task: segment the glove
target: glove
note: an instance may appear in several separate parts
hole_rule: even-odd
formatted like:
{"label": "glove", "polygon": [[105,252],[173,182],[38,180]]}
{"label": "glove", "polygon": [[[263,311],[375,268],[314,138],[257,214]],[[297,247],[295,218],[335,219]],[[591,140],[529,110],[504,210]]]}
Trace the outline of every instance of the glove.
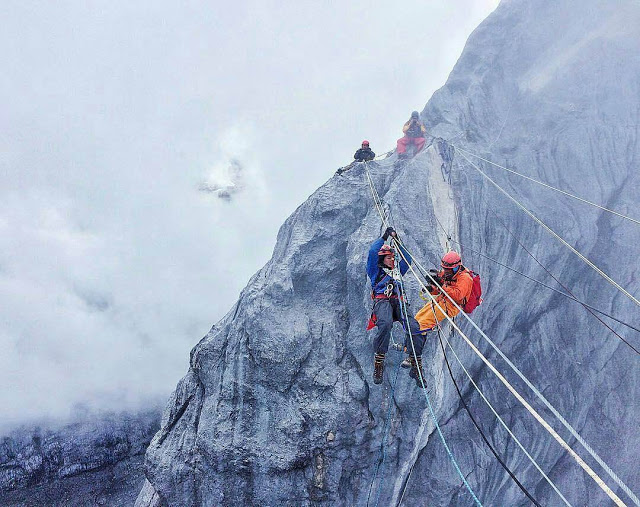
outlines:
{"label": "glove", "polygon": [[431,279],[429,276],[425,277],[427,281],[431,284],[432,284],[434,280],[438,285],[442,285],[443,280],[442,279],[439,275],[438,271],[434,269],[430,269],[429,272],[431,276]]}
{"label": "glove", "polygon": [[396,231],[391,227],[388,227],[385,231],[382,237],[382,239],[386,241],[390,235],[395,236]]}

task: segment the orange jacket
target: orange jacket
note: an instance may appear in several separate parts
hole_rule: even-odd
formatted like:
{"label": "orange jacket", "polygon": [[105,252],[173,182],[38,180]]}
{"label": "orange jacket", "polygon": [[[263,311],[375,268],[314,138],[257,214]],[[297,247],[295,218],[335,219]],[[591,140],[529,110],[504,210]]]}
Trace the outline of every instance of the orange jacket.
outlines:
{"label": "orange jacket", "polygon": [[[473,280],[467,269],[463,267],[452,279],[443,281],[442,286],[443,289],[458,305],[463,306],[467,302],[472,290]],[[434,295],[439,294],[437,299],[439,303],[443,301],[450,303],[449,299],[443,294],[440,294],[440,291],[436,286],[431,293]],[[438,274],[442,277],[444,272],[442,271]]]}

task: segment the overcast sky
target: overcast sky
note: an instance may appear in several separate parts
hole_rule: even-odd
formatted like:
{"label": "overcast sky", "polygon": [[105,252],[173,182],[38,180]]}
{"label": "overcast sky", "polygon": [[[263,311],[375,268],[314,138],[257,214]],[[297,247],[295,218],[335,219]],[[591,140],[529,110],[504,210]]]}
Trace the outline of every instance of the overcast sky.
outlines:
{"label": "overcast sky", "polygon": [[[64,418],[80,408],[135,408],[167,397],[188,366],[188,351],[229,309],[252,274],[270,258],[278,228],[287,216],[340,166],[348,163],[364,137],[379,154],[393,148],[411,109],[421,110],[433,92],[443,85],[472,30],[497,6],[498,0],[407,1],[397,6],[385,1],[307,2],[303,1],[179,2],[80,1],[42,2],[4,0],[0,6],[0,300],[0,427],[43,417]],[[244,167],[238,182],[244,188],[226,201],[198,190],[204,184],[226,184],[232,158]]]}

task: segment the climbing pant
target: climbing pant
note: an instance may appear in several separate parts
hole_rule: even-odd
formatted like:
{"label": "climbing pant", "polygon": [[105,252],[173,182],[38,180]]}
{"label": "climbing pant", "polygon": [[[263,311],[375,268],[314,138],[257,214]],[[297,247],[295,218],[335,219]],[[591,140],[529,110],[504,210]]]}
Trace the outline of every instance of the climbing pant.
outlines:
{"label": "climbing pant", "polygon": [[397,141],[397,154],[405,154],[407,150],[407,146],[414,144],[416,147],[415,154],[421,151],[425,145],[426,139],[423,137],[412,138],[405,135],[405,136]]}
{"label": "climbing pant", "polygon": [[[405,328],[406,324],[405,319],[402,314],[401,302],[396,298],[390,299],[375,299],[372,313],[375,317],[376,333],[374,339],[374,348],[376,353],[381,354],[385,354],[389,346],[391,330],[394,322],[400,321]],[[408,319],[412,338],[417,356],[421,354],[425,340],[424,335],[420,334],[419,325],[415,319],[409,316]],[[410,343],[406,341],[404,343],[410,347]]]}
{"label": "climbing pant", "polygon": [[416,314],[415,319],[419,324],[419,329],[422,331],[432,330],[435,326],[437,322],[443,321],[446,317],[440,307],[445,309],[447,315],[452,318],[456,316],[459,312],[459,309],[445,297],[438,297],[437,301],[440,306],[439,308],[434,302],[430,301]]}

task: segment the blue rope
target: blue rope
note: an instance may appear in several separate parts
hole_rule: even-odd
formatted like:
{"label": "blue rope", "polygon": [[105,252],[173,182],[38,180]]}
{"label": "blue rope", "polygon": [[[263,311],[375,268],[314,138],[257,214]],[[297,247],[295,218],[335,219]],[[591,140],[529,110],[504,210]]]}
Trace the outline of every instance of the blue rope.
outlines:
{"label": "blue rope", "polygon": [[[424,381],[422,377],[422,373],[418,370],[420,380],[422,384],[422,388],[430,413],[431,417],[437,430],[439,436],[448,454],[448,455],[464,484],[478,506],[482,507],[482,504],[475,494],[471,487],[462,473],[460,468],[456,461],[454,456],[448,445],[439,425],[428,395],[424,385]],[[403,316],[406,321],[406,327],[409,328],[409,322],[405,304],[405,299],[403,296],[401,299],[402,306],[401,307]],[[414,359],[417,363],[415,349],[413,346],[413,339],[411,339],[411,344],[414,356]],[[400,274],[402,291],[404,297],[404,287],[402,274]]]}
{"label": "blue rope", "polygon": [[[384,467],[387,454],[386,447],[386,442],[388,434],[390,428],[391,412],[392,403],[394,399],[394,393],[400,368],[401,361],[396,364],[395,371],[394,381],[391,384],[391,389],[390,398],[383,437],[381,445],[381,460],[378,462],[372,483],[373,484],[377,477],[379,469]],[[381,495],[383,481],[380,481],[377,490],[375,503],[375,507],[378,507]]]}
{"label": "blue rope", "polygon": [[[422,385],[422,390],[425,396],[431,417],[438,432],[440,438],[457,472],[476,503],[480,507],[482,507],[482,504],[477,497],[461,471],[444,437],[439,425],[424,385],[424,380],[419,370],[419,375]],[[413,339],[411,335],[408,317],[406,310],[404,284],[402,273],[400,273],[400,290],[403,296],[400,299],[402,303],[401,308],[401,312],[406,322],[402,324],[408,334],[409,333],[415,361],[416,354],[413,345]],[[372,180],[368,170],[367,164],[365,161],[365,170],[370,183],[373,198],[383,223],[386,226],[386,218],[380,210],[380,206],[376,199],[377,192],[373,186]],[[378,472],[377,468],[374,480]],[[397,378],[397,370],[396,372],[396,380]]]}

